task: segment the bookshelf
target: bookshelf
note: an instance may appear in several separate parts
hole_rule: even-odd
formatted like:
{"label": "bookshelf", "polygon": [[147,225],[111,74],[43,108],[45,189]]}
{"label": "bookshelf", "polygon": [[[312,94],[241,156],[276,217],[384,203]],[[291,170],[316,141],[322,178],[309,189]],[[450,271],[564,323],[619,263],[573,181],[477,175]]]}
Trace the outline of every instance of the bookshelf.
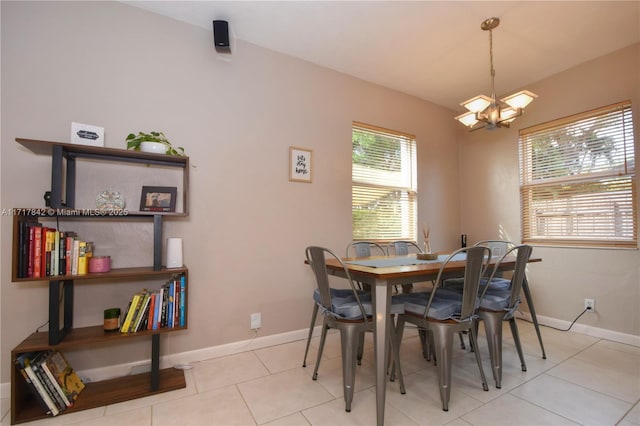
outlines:
{"label": "bookshelf", "polygon": [[[61,351],[90,347],[95,344],[105,345],[125,344],[133,339],[149,339],[151,343],[151,372],[88,383],[75,404],[58,415],[120,402],[186,387],[183,371],[171,368],[159,369],[160,347],[160,335],[188,329],[188,321],[183,326],[140,331],[135,333],[105,332],[102,325],[74,328],[73,323],[73,300],[74,286],[89,283],[93,280],[107,280],[117,286],[119,280],[131,280],[157,278],[161,280],[177,274],[184,274],[187,284],[187,291],[185,299],[185,318],[188,318],[188,268],[167,268],[162,265],[162,226],[165,219],[188,216],[189,158],[124,150],[27,139],[16,138],[17,142],[35,154],[51,156],[51,205],[44,208],[13,208],[12,281],[18,284],[37,281],[47,281],[49,285],[49,332],[36,332],[28,336],[11,351],[11,425],[49,417],[38,403],[14,362],[17,356],[23,353],[55,349]],[[96,226],[108,226],[109,221],[148,220],[153,222],[153,245],[149,249],[153,251],[153,265],[112,269],[108,272],[79,275],[61,275],[32,278],[22,278],[18,266],[20,247],[18,235],[21,220],[38,221],[42,219],[54,219],[58,221],[90,220],[96,222]],[[106,213],[98,209],[75,209],[76,179],[76,162],[79,158],[96,161],[158,165],[182,170],[182,212],[147,212],[127,211],[126,215]]]}

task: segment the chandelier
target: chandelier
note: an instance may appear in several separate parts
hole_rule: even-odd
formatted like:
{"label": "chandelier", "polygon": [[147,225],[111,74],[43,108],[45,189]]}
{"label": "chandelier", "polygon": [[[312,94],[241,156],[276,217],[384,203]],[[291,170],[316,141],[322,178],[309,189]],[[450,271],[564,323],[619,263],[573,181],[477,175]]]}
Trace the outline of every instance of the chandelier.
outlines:
{"label": "chandelier", "polygon": [[511,122],[523,113],[523,109],[538,96],[528,90],[523,90],[501,99],[497,102],[495,94],[495,71],[493,63],[493,54],[492,31],[499,25],[500,21],[498,17],[491,17],[482,22],[481,29],[485,31],[489,31],[490,53],[491,97],[483,95],[479,95],[460,104],[469,111],[455,118],[463,124],[469,127],[471,131],[483,128],[490,130],[501,127],[509,127]]}

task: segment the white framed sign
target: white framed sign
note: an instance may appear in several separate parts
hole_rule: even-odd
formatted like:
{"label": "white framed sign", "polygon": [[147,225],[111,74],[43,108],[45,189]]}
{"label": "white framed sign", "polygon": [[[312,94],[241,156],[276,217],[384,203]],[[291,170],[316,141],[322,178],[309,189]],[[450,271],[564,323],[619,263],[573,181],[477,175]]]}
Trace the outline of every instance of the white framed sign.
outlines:
{"label": "white framed sign", "polygon": [[290,146],[289,151],[289,167],[290,171],[289,176],[289,181],[311,183],[312,181],[312,150],[308,149]]}
{"label": "white framed sign", "polygon": [[102,147],[104,146],[104,129],[105,128],[86,124],[72,122],[71,127],[71,144],[78,144]]}

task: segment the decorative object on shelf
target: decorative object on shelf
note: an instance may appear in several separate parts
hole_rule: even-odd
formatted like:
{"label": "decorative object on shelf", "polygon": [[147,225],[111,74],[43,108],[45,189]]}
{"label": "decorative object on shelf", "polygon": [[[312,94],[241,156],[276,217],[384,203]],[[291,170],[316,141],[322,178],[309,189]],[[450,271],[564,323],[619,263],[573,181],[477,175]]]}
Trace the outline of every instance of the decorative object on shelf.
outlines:
{"label": "decorative object on shelf", "polygon": [[168,238],[166,248],[166,268],[179,268],[183,267],[183,246],[181,238]]}
{"label": "decorative object on shelf", "polygon": [[120,312],[121,314],[120,308],[112,308],[104,310],[104,331],[109,332],[118,331],[120,327]]}
{"label": "decorative object on shelf", "polygon": [[423,248],[424,253],[431,253],[431,250],[429,238],[430,230],[429,226],[425,227],[427,228],[423,228],[423,238],[424,250]]}
{"label": "decorative object on shelf", "polygon": [[125,199],[120,192],[111,190],[111,189],[100,192],[97,196],[95,201],[96,205],[96,208],[100,210],[119,210],[124,209],[125,205]]}
{"label": "decorative object on shelf", "polygon": [[161,212],[175,212],[176,199],[177,193],[177,187],[142,186],[142,190],[140,206],[140,211]]}
{"label": "decorative object on shelf", "polygon": [[102,273],[109,272],[111,268],[111,260],[110,256],[93,256],[89,258],[89,273]]}
{"label": "decorative object on shelf", "polygon": [[524,108],[538,96],[530,91],[523,90],[501,99],[500,102],[496,101],[495,90],[495,71],[493,63],[492,32],[500,23],[500,19],[496,17],[492,17],[487,19],[480,24],[483,31],[489,31],[490,53],[491,97],[479,95],[460,104],[469,111],[454,118],[472,130],[476,130],[481,128],[485,128],[490,130],[501,127],[509,127],[511,122],[516,118],[522,115]]}
{"label": "decorative object on shelf", "polygon": [[71,122],[71,137],[70,142],[73,144],[77,144],[102,147],[104,146],[104,129],[105,128],[86,124]]}
{"label": "decorative object on shelf", "polygon": [[150,133],[138,132],[138,135],[131,133],[126,137],[127,149],[153,153],[172,155],[185,156],[184,147],[174,147],[166,137],[163,132],[151,131]]}
{"label": "decorative object on shelf", "polygon": [[311,183],[312,181],[312,150],[308,149],[295,147],[291,146],[289,149],[289,181]]}

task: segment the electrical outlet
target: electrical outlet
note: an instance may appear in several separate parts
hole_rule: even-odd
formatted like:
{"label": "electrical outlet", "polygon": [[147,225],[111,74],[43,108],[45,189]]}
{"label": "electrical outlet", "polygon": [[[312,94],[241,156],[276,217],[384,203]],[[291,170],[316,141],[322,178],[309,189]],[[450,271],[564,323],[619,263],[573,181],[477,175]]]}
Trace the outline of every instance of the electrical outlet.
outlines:
{"label": "electrical outlet", "polygon": [[250,314],[250,326],[252,330],[256,330],[260,328],[261,328],[261,313],[254,313]]}
{"label": "electrical outlet", "polygon": [[587,311],[592,313],[595,312],[595,300],[593,299],[584,299],[584,307]]}

